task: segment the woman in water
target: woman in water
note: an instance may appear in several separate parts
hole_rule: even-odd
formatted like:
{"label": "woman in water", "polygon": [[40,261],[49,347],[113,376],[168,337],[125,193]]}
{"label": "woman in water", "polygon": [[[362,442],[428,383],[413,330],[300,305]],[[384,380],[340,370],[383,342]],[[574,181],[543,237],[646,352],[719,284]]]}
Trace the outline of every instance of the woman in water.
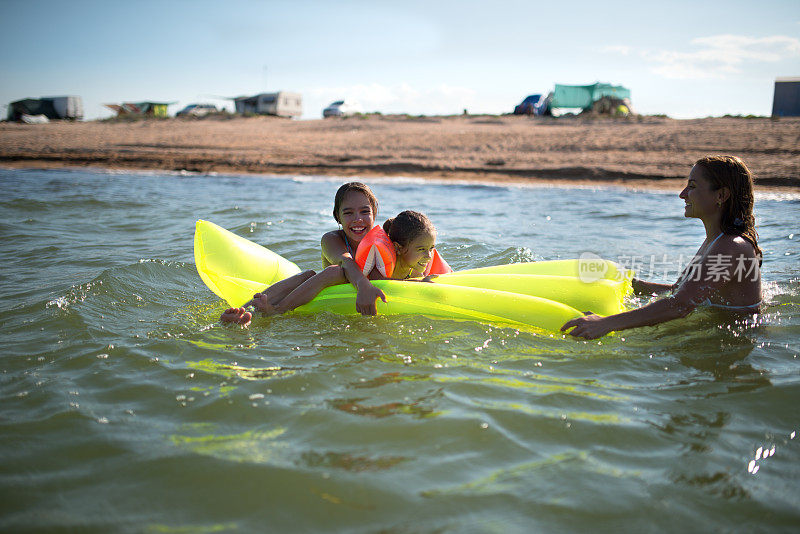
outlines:
{"label": "woman in water", "polygon": [[[376,300],[380,298],[385,301],[385,296],[381,290],[372,285],[353,259],[357,248],[362,239],[372,228],[378,212],[378,200],[368,186],[359,182],[351,182],[343,185],[337,190],[334,200],[333,215],[340,228],[323,235],[321,241],[323,269],[320,273],[310,270],[300,273],[272,285],[260,295],[267,294],[270,302],[278,303],[293,292],[301,289],[305,292],[312,291],[322,282],[326,283],[310,296],[306,302],[315,296],[322,287],[348,281],[354,285],[357,291],[356,310],[363,315],[376,315]],[[234,322],[244,325],[249,324],[253,314],[243,308],[229,308],[221,316],[222,322]],[[312,286],[303,288],[303,285],[314,277],[319,277]],[[254,305],[255,301],[250,301],[245,306]],[[303,295],[302,291],[296,297]]]}
{"label": "woman in water", "polygon": [[[436,239],[435,227],[425,215],[418,212],[407,210],[386,221],[383,227],[394,247],[396,260],[390,279],[403,280],[422,277],[433,256]],[[306,276],[314,271],[308,271],[272,285],[262,293],[256,294],[251,302],[254,307],[266,315],[286,313],[310,301],[323,289],[332,285],[346,283],[344,266],[330,265],[319,273]],[[229,308],[222,317],[223,321],[247,325],[253,315],[243,308]],[[369,279],[387,279],[375,267],[369,274]]]}
{"label": "woman in water", "polygon": [[657,324],[685,316],[697,307],[703,305],[723,310],[744,313],[757,313],[761,302],[761,284],[760,267],[762,252],[758,246],[753,211],[754,198],[752,174],[742,160],[733,156],[708,156],[697,161],[690,172],[687,185],[679,195],[685,202],[685,217],[701,219],[705,227],[706,239],[674,285],[660,284],[633,279],[633,289],[640,294],[654,294],[672,291],[671,295],[640,308],[605,317],[592,314],[568,321],[560,328],[576,338],[595,339],[614,331]]}

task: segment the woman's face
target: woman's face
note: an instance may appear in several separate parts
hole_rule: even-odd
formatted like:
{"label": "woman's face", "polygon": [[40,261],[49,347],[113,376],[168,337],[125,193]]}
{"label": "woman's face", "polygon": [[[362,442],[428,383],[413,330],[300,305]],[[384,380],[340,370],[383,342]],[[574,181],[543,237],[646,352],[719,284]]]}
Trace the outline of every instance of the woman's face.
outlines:
{"label": "woman's face", "polygon": [[355,247],[373,227],[375,214],[368,198],[364,193],[357,191],[350,191],[344,195],[339,210],[339,221],[348,239]]}
{"label": "woman's face", "polygon": [[684,217],[703,218],[713,215],[721,210],[721,197],[720,190],[713,190],[710,183],[703,174],[702,168],[694,166],[689,174],[687,186],[681,192],[679,197],[685,201],[685,208]]}
{"label": "woman's face", "polygon": [[398,264],[402,263],[411,269],[410,277],[421,277],[432,257],[436,239],[435,233],[424,232],[411,241],[406,247],[401,247],[397,252],[397,256]]}

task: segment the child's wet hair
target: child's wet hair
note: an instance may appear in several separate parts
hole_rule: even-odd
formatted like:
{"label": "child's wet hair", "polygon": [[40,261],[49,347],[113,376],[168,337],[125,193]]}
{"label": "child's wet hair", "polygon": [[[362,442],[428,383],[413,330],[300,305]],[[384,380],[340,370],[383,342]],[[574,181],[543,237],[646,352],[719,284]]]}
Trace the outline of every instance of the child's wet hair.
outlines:
{"label": "child's wet hair", "polygon": [[429,233],[435,235],[436,231],[434,226],[431,222],[424,214],[411,210],[407,210],[400,213],[395,217],[387,220],[383,223],[383,229],[392,241],[404,247],[419,236],[425,233]]}
{"label": "child's wet hair", "polygon": [[373,218],[377,217],[378,209],[378,201],[371,189],[365,184],[358,182],[350,182],[342,185],[336,192],[334,201],[333,214],[335,220],[340,223],[339,212],[341,205],[346,194],[350,192],[360,192],[366,196],[373,210]]}

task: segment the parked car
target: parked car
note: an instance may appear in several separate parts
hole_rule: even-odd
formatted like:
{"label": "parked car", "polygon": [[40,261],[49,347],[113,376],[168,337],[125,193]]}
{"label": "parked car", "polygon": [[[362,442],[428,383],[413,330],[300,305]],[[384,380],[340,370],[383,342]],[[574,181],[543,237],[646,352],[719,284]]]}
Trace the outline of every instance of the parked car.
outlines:
{"label": "parked car", "polygon": [[540,115],[544,114],[545,109],[545,98],[540,94],[533,94],[526,97],[520,104],[515,107],[514,112],[515,115]]}
{"label": "parked car", "polygon": [[340,100],[333,103],[323,110],[323,117],[350,116],[364,112],[358,103],[345,100]]}
{"label": "parked car", "polygon": [[204,116],[210,113],[214,113],[219,111],[215,105],[211,104],[190,104],[178,112],[176,116]]}

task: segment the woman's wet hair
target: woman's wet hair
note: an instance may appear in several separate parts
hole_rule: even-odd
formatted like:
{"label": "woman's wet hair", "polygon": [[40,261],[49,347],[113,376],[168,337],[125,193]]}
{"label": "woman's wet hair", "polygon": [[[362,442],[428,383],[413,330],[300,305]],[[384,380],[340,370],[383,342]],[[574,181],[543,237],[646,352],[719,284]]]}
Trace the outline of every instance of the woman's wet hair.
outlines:
{"label": "woman's wet hair", "polygon": [[411,210],[407,210],[400,213],[395,217],[387,220],[383,223],[383,229],[389,237],[391,241],[396,243],[403,247],[409,246],[407,245],[419,236],[425,233],[429,233],[435,236],[435,228],[431,222],[424,214]]}
{"label": "woman's wet hair", "polygon": [[333,214],[335,220],[340,223],[339,213],[343,200],[347,193],[352,192],[359,192],[365,195],[371,205],[373,213],[373,218],[377,217],[378,209],[378,201],[374,194],[368,186],[359,182],[350,182],[342,185],[336,192],[334,201]]}
{"label": "woman's wet hair", "polygon": [[718,190],[724,187],[729,189],[730,195],[723,205],[721,228],[725,234],[738,235],[752,244],[758,256],[762,256],[762,252],[757,243],[758,235],[755,229],[753,179],[753,175],[744,162],[737,157],[726,155],[715,155],[702,158],[694,164],[702,170],[703,175],[711,185],[712,190]]}

